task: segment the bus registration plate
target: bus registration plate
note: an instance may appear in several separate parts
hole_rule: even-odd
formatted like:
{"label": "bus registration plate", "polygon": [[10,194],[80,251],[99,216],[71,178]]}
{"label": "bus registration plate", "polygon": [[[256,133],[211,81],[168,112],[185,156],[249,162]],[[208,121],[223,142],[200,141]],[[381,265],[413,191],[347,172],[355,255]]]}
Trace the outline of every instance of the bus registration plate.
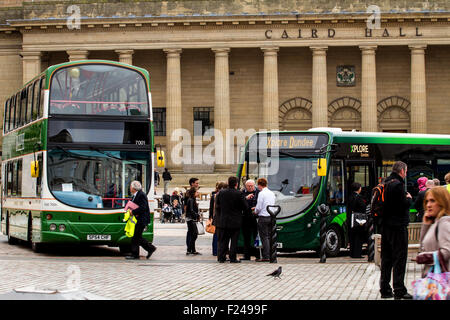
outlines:
{"label": "bus registration plate", "polygon": [[87,236],[87,240],[102,241],[110,241],[111,239],[111,235],[104,235],[94,234],[90,234],[88,235]]}

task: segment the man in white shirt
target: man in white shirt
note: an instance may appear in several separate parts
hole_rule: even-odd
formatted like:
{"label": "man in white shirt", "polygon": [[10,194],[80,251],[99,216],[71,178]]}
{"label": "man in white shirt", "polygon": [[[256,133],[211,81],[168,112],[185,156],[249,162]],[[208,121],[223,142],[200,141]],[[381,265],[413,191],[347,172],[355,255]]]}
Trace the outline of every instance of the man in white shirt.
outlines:
{"label": "man in white shirt", "polygon": [[271,217],[267,210],[267,206],[271,205],[275,205],[275,197],[274,193],[267,188],[267,179],[263,178],[257,179],[257,186],[260,191],[258,195],[257,203],[255,209],[255,213],[258,217],[258,232],[263,246],[262,255],[261,259],[257,259],[254,261],[261,262],[270,262],[270,247],[271,225]]}

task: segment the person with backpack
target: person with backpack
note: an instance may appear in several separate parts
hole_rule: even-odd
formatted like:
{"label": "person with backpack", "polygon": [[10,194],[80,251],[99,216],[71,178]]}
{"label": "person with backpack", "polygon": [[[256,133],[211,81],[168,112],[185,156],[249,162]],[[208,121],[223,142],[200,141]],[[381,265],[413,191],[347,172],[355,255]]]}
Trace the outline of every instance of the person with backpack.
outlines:
{"label": "person with backpack", "polygon": [[[409,210],[412,200],[411,195],[405,191],[405,181],[407,174],[407,165],[401,161],[396,161],[393,166],[391,175],[385,181],[384,200],[382,214],[381,262],[380,290],[381,298],[412,299],[412,296],[408,293],[404,283],[406,268],[408,249],[408,234],[407,227],[409,223]],[[391,273],[393,276],[393,292],[390,285]]]}

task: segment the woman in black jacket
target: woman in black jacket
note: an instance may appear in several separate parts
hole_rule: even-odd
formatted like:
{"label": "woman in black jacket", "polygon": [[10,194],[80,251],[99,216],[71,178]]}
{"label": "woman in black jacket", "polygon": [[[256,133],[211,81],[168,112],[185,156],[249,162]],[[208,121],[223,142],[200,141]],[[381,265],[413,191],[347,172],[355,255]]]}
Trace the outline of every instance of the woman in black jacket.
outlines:
{"label": "woman in black jacket", "polygon": [[352,214],[356,212],[357,213],[366,213],[366,205],[360,193],[362,188],[360,183],[354,182],[350,188],[350,192],[348,206],[347,220],[349,233],[350,251],[350,256],[353,258],[361,258],[362,246],[366,236],[365,223],[363,227],[356,222],[355,221],[352,228]]}
{"label": "woman in black jacket", "polygon": [[199,214],[198,205],[196,201],[198,195],[198,191],[193,187],[187,191],[186,210],[186,220],[188,229],[187,234],[187,250],[186,255],[192,254],[195,255],[199,255],[200,253],[196,251],[195,246],[195,242],[198,236],[198,232],[197,228],[196,223],[199,219]]}

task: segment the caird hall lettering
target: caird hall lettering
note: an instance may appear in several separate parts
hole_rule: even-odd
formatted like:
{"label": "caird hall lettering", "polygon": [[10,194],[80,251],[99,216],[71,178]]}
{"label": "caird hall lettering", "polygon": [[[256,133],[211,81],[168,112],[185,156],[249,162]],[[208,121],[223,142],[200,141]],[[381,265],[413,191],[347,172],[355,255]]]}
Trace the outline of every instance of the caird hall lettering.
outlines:
{"label": "caird hall lettering", "polygon": [[[265,31],[265,39],[300,39],[307,38],[311,39],[320,38],[334,38],[337,34],[336,30],[332,28],[320,30],[314,28],[310,29],[303,29],[299,28],[298,30],[275,30],[269,29]],[[401,27],[397,28],[383,28],[374,30],[367,28],[364,29],[364,37],[368,38],[377,37],[381,37],[385,38],[390,37],[404,37],[408,36],[413,37],[419,37],[423,36],[422,32],[419,29],[419,27],[415,27],[415,30],[410,30],[406,31]]]}

